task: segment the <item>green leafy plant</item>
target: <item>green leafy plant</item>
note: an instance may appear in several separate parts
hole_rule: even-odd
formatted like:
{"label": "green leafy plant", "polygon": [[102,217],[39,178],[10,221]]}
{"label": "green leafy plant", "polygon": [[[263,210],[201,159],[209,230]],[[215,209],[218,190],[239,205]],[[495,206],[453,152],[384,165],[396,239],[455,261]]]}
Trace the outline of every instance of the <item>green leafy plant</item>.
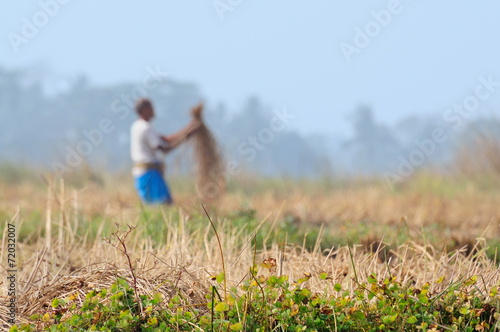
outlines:
{"label": "green leafy plant", "polygon": [[[253,266],[249,271],[249,277],[238,287],[231,287],[224,299],[221,294],[225,277],[223,273],[215,276],[214,284],[206,295],[207,303],[190,305],[177,294],[167,303],[159,293],[151,295],[140,294],[141,307],[136,301],[134,290],[124,278],[118,278],[110,288],[90,291],[82,305],[77,308],[74,296],[52,300],[52,312],[31,317],[33,323],[11,329],[11,331],[93,331],[255,331],[440,331],[444,328],[453,331],[493,331],[497,326],[500,302],[497,285],[484,294],[477,286],[476,276],[450,284],[444,291],[434,294],[429,293],[430,284],[417,288],[408,283],[404,285],[393,276],[380,280],[373,274],[352,290],[345,290],[324,272],[316,276],[307,273],[293,282],[285,275],[279,276],[272,274],[266,277],[258,274],[259,266]],[[321,293],[311,291],[306,285],[311,278],[317,278],[325,284],[325,291]],[[273,266],[264,262],[260,268],[272,270]],[[334,294],[329,294],[326,290],[329,284],[333,284]],[[434,282],[442,283],[442,277]]]}

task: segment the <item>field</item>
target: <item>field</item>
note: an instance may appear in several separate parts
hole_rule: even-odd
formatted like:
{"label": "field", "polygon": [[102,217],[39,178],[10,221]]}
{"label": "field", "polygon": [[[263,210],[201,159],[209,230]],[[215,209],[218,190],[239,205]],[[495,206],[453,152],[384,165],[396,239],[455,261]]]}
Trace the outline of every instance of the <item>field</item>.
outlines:
{"label": "field", "polygon": [[227,194],[219,201],[206,205],[206,213],[188,181],[180,178],[171,182],[177,204],[171,207],[144,207],[139,205],[129,176],[113,177],[79,174],[63,181],[31,175],[1,178],[0,205],[2,243],[0,291],[0,317],[3,328],[9,327],[7,263],[8,224],[15,225],[17,274],[16,283],[17,326],[38,331],[58,323],[61,331],[96,329],[116,331],[151,330],[196,331],[255,330],[267,331],[392,330],[396,331],[495,330],[499,310],[497,250],[499,246],[500,188],[493,179],[469,180],[421,174],[394,188],[379,180],[304,180],[240,178],[229,183]]}

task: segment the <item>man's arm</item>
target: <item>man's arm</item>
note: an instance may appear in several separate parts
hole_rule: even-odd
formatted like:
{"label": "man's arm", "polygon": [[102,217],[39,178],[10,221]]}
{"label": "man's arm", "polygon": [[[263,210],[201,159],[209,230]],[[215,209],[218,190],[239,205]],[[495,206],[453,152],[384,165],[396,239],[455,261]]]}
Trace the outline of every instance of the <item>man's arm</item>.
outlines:
{"label": "man's arm", "polygon": [[184,128],[178,132],[174,134],[167,136],[161,136],[162,140],[168,144],[165,146],[160,146],[159,148],[162,152],[167,153],[171,151],[177,147],[186,140],[194,134],[201,124],[199,120],[193,120]]}

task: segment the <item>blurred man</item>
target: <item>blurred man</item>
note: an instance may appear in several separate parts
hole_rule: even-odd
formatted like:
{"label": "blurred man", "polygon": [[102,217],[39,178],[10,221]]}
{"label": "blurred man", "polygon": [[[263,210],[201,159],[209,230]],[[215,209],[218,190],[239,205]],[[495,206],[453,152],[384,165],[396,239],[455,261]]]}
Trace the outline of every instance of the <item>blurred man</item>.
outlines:
{"label": "blurred man", "polygon": [[151,204],[171,204],[173,201],[168,187],[164,179],[164,164],[162,160],[165,154],[171,151],[180,144],[186,140],[196,131],[200,124],[198,121],[194,120],[183,129],[177,133],[170,136],[162,136],[155,130],[151,124],[154,114],[154,109],[150,99],[143,98],[136,101],[135,109],[138,115],[138,119],[133,124],[131,128],[131,157],[134,164],[132,173],[135,181],[135,187],[142,201]]}

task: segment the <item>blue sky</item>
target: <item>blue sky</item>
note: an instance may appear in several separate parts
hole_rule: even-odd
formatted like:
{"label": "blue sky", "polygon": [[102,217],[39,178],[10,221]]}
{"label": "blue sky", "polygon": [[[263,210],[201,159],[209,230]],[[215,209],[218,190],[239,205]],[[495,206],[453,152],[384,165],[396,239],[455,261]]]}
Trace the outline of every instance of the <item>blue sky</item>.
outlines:
{"label": "blue sky", "polygon": [[[492,0],[474,2],[462,0],[424,1],[401,0],[389,23],[374,35],[369,44],[347,61],[341,50],[341,43],[354,44],[356,26],[364,31],[367,24],[376,20],[372,14],[396,5],[397,1],[356,1],[340,0],[284,1],[219,0],[219,4],[232,7],[220,18],[212,0],[158,1],[131,1],[61,0],[57,13],[15,52],[10,39],[13,33],[21,37],[25,18],[31,22],[42,9],[41,3],[52,3],[57,0],[46,0],[39,2],[1,2],[0,7],[0,65],[9,68],[43,66],[52,77],[66,79],[85,74],[95,84],[108,84],[123,81],[138,81],[143,77],[147,66],[159,65],[175,79],[196,82],[209,102],[225,101],[229,107],[238,108],[248,96],[257,95],[269,105],[278,108],[286,107],[299,116],[295,127],[304,133],[349,134],[348,114],[361,103],[370,104],[381,122],[393,124],[407,115],[414,114],[442,116],[445,110],[474,92],[480,76],[492,75],[500,81],[499,2]],[[480,106],[476,115],[500,114],[500,89]]]}

